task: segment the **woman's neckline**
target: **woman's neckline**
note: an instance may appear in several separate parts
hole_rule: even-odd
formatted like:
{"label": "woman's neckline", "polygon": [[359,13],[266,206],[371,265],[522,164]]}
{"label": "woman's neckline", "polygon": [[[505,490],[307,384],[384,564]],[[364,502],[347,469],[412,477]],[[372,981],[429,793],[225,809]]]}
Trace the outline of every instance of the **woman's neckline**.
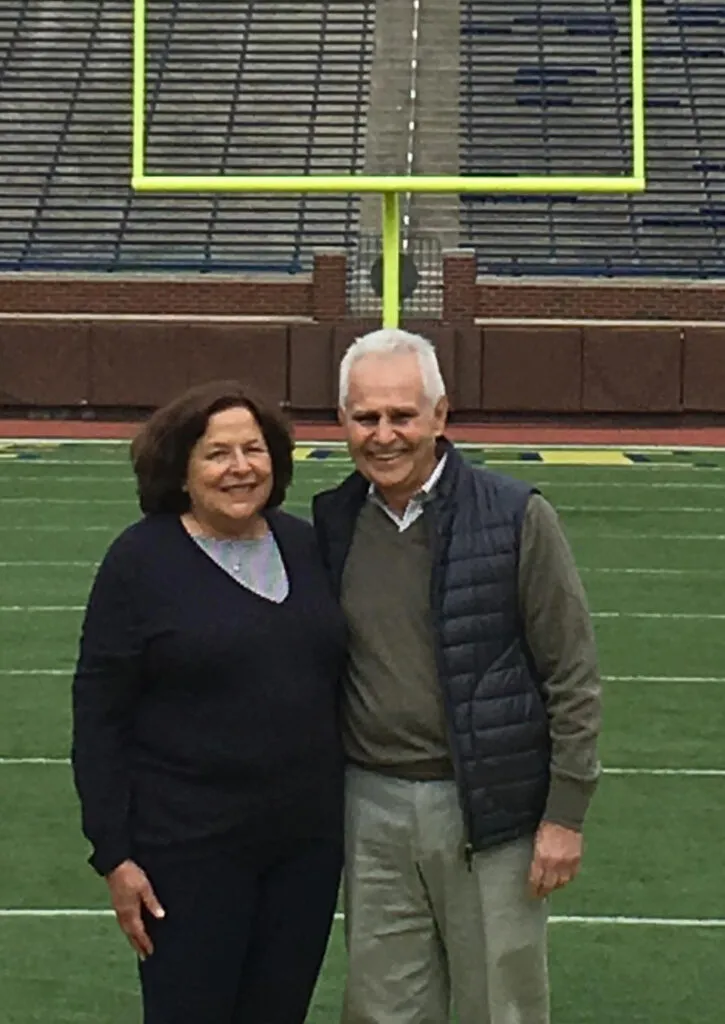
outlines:
{"label": "woman's neckline", "polygon": [[223,536],[205,531],[199,520],[190,513],[184,513],[179,516],[179,521],[183,529],[192,539],[209,541],[221,543],[248,542],[259,542],[268,537],[271,532],[271,528],[263,516],[259,517],[263,532],[257,535],[239,535],[235,536],[229,535]]}

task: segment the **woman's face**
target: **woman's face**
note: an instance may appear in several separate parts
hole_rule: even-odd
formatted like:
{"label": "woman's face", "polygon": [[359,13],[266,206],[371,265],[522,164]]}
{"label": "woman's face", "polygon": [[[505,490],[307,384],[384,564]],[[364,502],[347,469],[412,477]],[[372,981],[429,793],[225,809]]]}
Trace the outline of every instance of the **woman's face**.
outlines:
{"label": "woman's face", "polygon": [[247,521],[253,520],[267,504],[273,487],[273,471],[271,458],[260,427],[252,413],[245,407],[234,407],[214,414],[209,418],[205,432],[193,448],[188,463],[186,485],[193,515],[200,523],[222,531],[238,529]]}

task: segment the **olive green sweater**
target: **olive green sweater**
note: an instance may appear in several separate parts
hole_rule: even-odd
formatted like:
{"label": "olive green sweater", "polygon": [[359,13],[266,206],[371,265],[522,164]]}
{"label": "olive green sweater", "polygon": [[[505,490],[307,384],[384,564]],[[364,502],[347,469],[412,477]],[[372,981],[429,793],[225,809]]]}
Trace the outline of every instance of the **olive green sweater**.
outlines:
{"label": "olive green sweater", "polygon": [[[448,778],[453,775],[441,688],[437,676],[429,598],[431,561],[424,515],[402,531],[374,501],[368,501],[360,514],[343,576],[342,602],[350,630],[350,663],[343,704],[343,735],[348,759],[360,766],[410,779]],[[600,772],[596,746],[601,722],[600,683],[595,642],[585,594],[569,546],[553,508],[542,496],[530,497],[522,530],[519,566],[519,603],[526,640],[543,683],[552,739],[551,784],[545,819],[580,829]]]}

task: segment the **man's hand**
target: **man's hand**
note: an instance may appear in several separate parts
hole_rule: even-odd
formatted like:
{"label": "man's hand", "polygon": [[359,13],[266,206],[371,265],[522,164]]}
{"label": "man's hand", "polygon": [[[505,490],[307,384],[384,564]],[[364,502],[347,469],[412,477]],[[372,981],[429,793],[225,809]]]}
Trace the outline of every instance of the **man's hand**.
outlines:
{"label": "man's hand", "polygon": [[114,909],[120,926],[137,954],[142,960],[153,953],[154,947],[143,923],[142,912],[144,907],[157,919],[163,918],[166,914],[156,897],[146,874],[134,861],[126,860],[106,876]]}
{"label": "man's hand", "polygon": [[549,822],[541,822],[535,838],[534,852],[529,879],[531,891],[534,897],[544,898],[556,889],[563,887],[575,878],[579,870],[582,855],[583,839],[580,832]]}

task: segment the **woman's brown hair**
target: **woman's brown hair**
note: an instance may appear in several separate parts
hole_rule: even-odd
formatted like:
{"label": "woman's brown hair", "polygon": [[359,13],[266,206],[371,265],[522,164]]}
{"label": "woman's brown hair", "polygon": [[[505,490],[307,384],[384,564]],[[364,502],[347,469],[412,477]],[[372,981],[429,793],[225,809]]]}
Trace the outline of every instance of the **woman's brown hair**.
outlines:
{"label": "woman's brown hair", "polygon": [[174,513],[181,514],[189,510],[189,496],[184,490],[188,464],[192,449],[205,432],[210,417],[229,408],[240,407],[248,409],[258,423],[270,454],[273,476],[273,487],[266,507],[273,508],[282,504],[293,475],[293,441],[289,427],[278,409],[260,399],[237,381],[215,381],[193,387],[153,413],[131,444],[131,460],[137,480],[137,491],[141,511],[145,514]]}

